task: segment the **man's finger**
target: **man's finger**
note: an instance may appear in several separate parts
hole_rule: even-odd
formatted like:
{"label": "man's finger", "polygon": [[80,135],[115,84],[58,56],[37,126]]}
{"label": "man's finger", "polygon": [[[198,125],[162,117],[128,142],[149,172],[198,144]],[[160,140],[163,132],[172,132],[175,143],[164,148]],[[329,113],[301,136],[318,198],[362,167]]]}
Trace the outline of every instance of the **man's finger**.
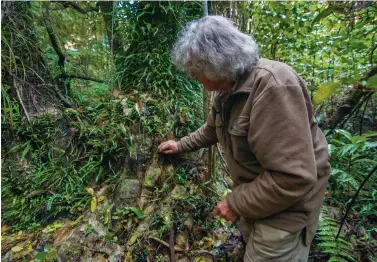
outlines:
{"label": "man's finger", "polygon": [[159,148],[159,152],[162,152],[168,149],[169,149],[169,145],[165,144],[161,144]]}

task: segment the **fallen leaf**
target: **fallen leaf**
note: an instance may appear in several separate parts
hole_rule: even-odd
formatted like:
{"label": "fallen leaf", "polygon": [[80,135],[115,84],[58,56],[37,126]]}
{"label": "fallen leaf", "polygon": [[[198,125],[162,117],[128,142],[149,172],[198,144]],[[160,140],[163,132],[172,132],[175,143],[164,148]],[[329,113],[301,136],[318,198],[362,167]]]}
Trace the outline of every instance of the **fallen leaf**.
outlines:
{"label": "fallen leaf", "polygon": [[15,246],[11,248],[12,252],[16,252],[15,253],[20,251],[23,250],[23,247],[19,246]]}
{"label": "fallen leaf", "polygon": [[98,198],[98,202],[103,202],[101,201],[105,200],[105,196],[103,195],[102,195]]}
{"label": "fallen leaf", "polygon": [[176,243],[179,248],[185,250],[189,250],[188,238],[189,236],[187,232],[188,231],[182,231],[180,232],[179,232],[176,239]]}
{"label": "fallen leaf", "polygon": [[135,232],[134,232],[127,243],[128,246],[130,246],[134,244],[140,235],[142,235],[142,233],[137,231]]}
{"label": "fallen leaf", "polygon": [[71,228],[72,227],[75,226],[82,220],[83,216],[84,215],[80,215],[75,221],[71,222],[70,223]]}
{"label": "fallen leaf", "polygon": [[94,197],[94,190],[91,188],[86,188],[87,191],[90,195]]}
{"label": "fallen leaf", "polygon": [[143,104],[139,102],[136,102],[135,104],[135,108],[138,113],[141,113],[142,111]]}
{"label": "fallen leaf", "polygon": [[68,237],[69,236],[71,231],[70,231],[69,227],[66,226],[59,230],[55,232],[54,236],[53,237],[54,240],[53,243],[54,246],[59,245],[65,241]]}
{"label": "fallen leaf", "polygon": [[91,202],[91,212],[95,212],[97,205],[97,201],[96,197],[93,196]]}
{"label": "fallen leaf", "polygon": [[65,225],[65,223],[61,221],[55,221],[55,222],[45,227],[42,231],[43,233],[47,233],[55,231]]}
{"label": "fallen leaf", "polygon": [[171,197],[174,199],[185,199],[187,197],[185,188],[181,185],[176,185],[171,194]]}

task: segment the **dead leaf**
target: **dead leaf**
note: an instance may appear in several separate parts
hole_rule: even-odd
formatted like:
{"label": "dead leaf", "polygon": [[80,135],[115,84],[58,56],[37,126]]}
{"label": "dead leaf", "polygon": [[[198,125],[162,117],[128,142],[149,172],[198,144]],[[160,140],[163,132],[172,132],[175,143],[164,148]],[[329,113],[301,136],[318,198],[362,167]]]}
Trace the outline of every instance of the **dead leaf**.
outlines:
{"label": "dead leaf", "polygon": [[55,231],[59,229],[65,225],[65,223],[61,221],[55,221],[55,222],[45,227],[42,231],[44,233],[49,233]]}
{"label": "dead leaf", "polygon": [[143,108],[143,103],[139,102],[136,102],[135,104],[135,108],[138,113],[141,113]]}
{"label": "dead leaf", "polygon": [[96,196],[94,194],[94,190],[91,188],[86,188],[87,192],[92,196]]}
{"label": "dead leaf", "polygon": [[69,230],[71,229],[67,226],[66,226],[61,229],[55,232],[55,233],[53,237],[53,246],[56,246],[62,244],[71,234],[73,230]]}
{"label": "dead leaf", "polygon": [[15,252],[19,252],[24,249],[22,248],[24,247],[19,246],[15,246],[11,248],[11,251],[17,253]]}
{"label": "dead leaf", "polygon": [[91,202],[91,212],[95,212],[97,205],[97,201],[96,197],[93,196]]}
{"label": "dead leaf", "polygon": [[103,202],[101,201],[105,200],[105,196],[103,195],[102,195],[98,198],[98,202]]}
{"label": "dead leaf", "polygon": [[121,93],[121,90],[117,89],[115,89],[112,91],[112,95],[116,98],[118,98]]}
{"label": "dead leaf", "polygon": [[144,209],[143,213],[146,215],[147,215],[151,214],[154,210],[155,206],[152,204],[148,206]]}
{"label": "dead leaf", "polygon": [[174,199],[185,199],[187,197],[185,188],[181,185],[176,185],[171,194],[171,197]]}
{"label": "dead leaf", "polygon": [[188,238],[189,236],[187,231],[183,231],[179,232],[176,238],[176,245],[180,248],[184,250],[189,250]]}
{"label": "dead leaf", "polygon": [[130,246],[134,244],[140,235],[142,235],[142,232],[139,232],[137,231],[133,233],[130,238],[128,242],[127,241],[127,246]]}

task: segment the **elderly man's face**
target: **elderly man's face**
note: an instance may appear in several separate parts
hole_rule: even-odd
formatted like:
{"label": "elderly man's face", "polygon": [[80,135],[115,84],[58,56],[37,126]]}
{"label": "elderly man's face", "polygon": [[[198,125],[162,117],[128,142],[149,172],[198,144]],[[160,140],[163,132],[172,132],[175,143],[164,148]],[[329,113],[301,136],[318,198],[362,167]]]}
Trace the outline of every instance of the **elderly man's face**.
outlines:
{"label": "elderly man's face", "polygon": [[212,80],[208,79],[205,75],[201,74],[198,75],[194,78],[199,81],[204,87],[207,91],[220,91],[227,92],[231,91],[233,83],[227,80]]}

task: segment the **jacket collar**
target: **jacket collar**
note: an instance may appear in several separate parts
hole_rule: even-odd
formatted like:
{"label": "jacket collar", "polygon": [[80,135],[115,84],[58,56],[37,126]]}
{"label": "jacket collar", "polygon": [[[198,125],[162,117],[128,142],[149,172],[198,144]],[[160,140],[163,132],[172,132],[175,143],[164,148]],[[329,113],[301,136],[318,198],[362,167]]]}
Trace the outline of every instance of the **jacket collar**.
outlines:
{"label": "jacket collar", "polygon": [[238,93],[250,93],[252,90],[253,83],[255,79],[256,68],[257,68],[260,63],[260,60],[258,60],[257,64],[240,75],[233,88],[232,94],[231,95]]}

